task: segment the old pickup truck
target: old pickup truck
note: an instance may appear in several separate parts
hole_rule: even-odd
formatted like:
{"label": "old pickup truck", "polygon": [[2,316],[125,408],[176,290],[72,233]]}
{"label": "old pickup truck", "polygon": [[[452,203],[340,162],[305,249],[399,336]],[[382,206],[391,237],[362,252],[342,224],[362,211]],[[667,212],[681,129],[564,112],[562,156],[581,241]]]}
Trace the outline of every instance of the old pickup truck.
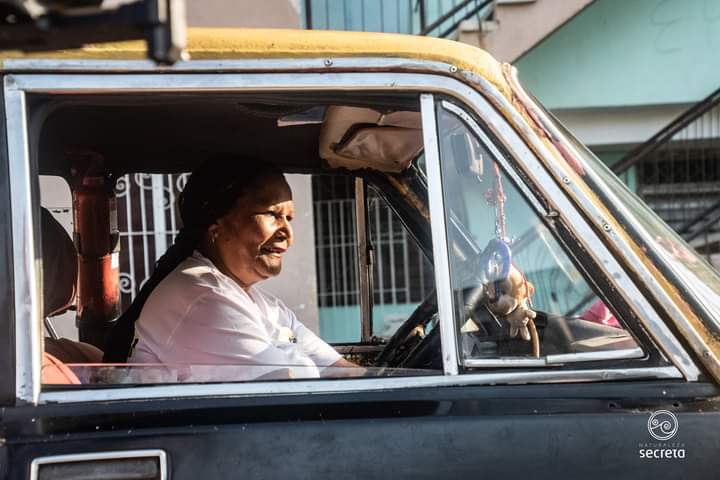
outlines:
{"label": "old pickup truck", "polygon": [[[6,54],[0,64],[3,88],[0,110],[0,309],[0,479],[376,478],[716,478],[720,466],[720,277],[523,88],[514,68],[473,47],[439,39],[363,33],[244,30],[190,30],[188,59],[166,67],[144,60],[143,45],[127,42],[52,53]],[[148,242],[149,222],[175,223],[173,200],[190,172],[209,156],[234,153],[279,167],[313,192],[306,213],[308,269],[283,273],[314,294],[317,331],[342,354],[365,367],[361,374],[248,380],[238,365],[146,364],[102,363],[103,340],[142,280],[138,264],[148,271],[174,234]],[[43,203],[45,177],[57,178],[71,194],[72,237],[58,220],[63,212]],[[70,309],[75,314],[77,338],[59,338],[57,315]],[[502,284],[515,274],[523,291],[507,293]],[[516,302],[511,309],[497,307],[505,293]]]}

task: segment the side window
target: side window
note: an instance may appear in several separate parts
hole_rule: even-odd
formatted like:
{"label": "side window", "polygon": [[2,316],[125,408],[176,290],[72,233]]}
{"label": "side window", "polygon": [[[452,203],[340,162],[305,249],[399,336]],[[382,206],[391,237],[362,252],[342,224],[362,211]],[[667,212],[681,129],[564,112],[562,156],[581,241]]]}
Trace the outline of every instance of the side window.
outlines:
{"label": "side window", "polygon": [[[318,299],[321,338],[332,343],[355,343],[361,340],[361,324],[360,291],[358,273],[358,254],[355,209],[354,178],[343,176],[314,176],[313,181]],[[368,240],[371,246],[372,270],[371,284],[373,335],[382,341],[390,338],[434,288],[434,275],[432,266],[409,233],[398,216],[374,188],[368,187],[366,200],[367,206]]]}
{"label": "side window", "polygon": [[[469,117],[460,117],[456,107],[443,102],[437,109],[444,196],[446,210],[455,319],[460,333],[460,348],[466,366],[492,365],[494,360],[504,358],[541,357],[537,361],[551,363],[552,355],[609,352],[608,359],[622,351],[624,356],[642,356],[634,340],[624,328],[622,320],[590,284],[523,194],[502,167],[500,154]],[[584,357],[575,355],[577,361]]]}
{"label": "side window", "polygon": [[319,328],[320,335],[325,341],[333,343],[346,343],[359,342],[361,333],[360,293],[357,266],[357,238],[354,221],[355,209],[355,199],[353,178],[344,176],[312,176],[313,208],[315,236],[315,253],[317,277],[317,293]]}
{"label": "side window", "polygon": [[[259,103],[255,94],[239,94],[232,115],[242,126],[242,155],[224,153],[227,98],[168,93],[148,107],[143,96],[128,95],[119,102],[107,102],[103,93],[78,100],[94,119],[110,118],[117,109],[127,114],[137,146],[145,144],[146,127],[166,118],[163,128],[174,153],[128,155],[116,151],[112,132],[97,145],[86,146],[87,137],[32,135],[41,172],[59,173],[66,198],[58,202],[48,196],[55,188],[43,190],[42,258],[41,291],[47,299],[58,293],[59,301],[42,305],[48,320],[42,345],[47,372],[55,372],[54,359],[72,367],[59,384],[157,384],[371,376],[442,374],[441,349],[422,341],[431,334],[439,341],[438,321],[426,187],[421,155],[424,146],[420,108],[416,96],[402,95],[398,101],[372,108],[366,95],[349,94],[348,105],[312,104],[273,93]],[[38,98],[32,113],[46,131],[82,131],[68,126],[81,119],[71,99],[48,118],[38,106],[54,103],[53,96]],[[207,117],[196,125],[207,132],[205,149],[193,135],[181,135],[185,113],[208,99]],[[417,350],[431,359],[411,364],[395,360]],[[63,246],[62,260],[44,245]]]}
{"label": "side window", "polygon": [[410,235],[398,216],[374,188],[369,188],[367,198],[370,241],[373,248],[373,335],[388,340],[402,324],[434,289],[434,276],[433,267]]}

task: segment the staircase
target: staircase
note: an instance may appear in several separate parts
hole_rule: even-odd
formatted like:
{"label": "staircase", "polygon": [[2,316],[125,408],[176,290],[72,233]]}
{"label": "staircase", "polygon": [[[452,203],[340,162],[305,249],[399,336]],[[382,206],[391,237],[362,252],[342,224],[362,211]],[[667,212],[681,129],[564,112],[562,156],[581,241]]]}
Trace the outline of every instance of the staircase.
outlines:
{"label": "staircase", "polygon": [[483,48],[502,61],[512,62],[587,7],[594,0],[303,0],[303,15],[306,28],[315,29],[370,31],[425,35],[454,39]]}
{"label": "staircase", "polygon": [[616,174],[629,173],[637,179],[637,193],[646,203],[714,266],[720,269],[720,88],[686,111],[647,141],[629,152],[611,168]]}
{"label": "staircase", "polygon": [[462,23],[457,37],[459,41],[478,46],[489,52],[497,59],[504,62],[512,63],[537,44],[579,13],[593,1],[591,0],[497,0],[490,18],[483,21],[476,18]]}

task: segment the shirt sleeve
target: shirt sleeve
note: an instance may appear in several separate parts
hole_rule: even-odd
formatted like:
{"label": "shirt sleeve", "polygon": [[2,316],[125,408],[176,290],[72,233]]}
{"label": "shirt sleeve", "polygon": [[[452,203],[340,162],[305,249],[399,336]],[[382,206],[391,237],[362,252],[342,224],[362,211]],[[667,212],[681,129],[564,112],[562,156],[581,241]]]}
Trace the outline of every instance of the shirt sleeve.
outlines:
{"label": "shirt sleeve", "polygon": [[277,344],[269,337],[262,327],[253,320],[254,313],[233,302],[216,291],[210,291],[198,297],[173,333],[167,340],[165,347],[158,355],[163,363],[170,364],[212,365],[229,364],[246,367],[244,372],[235,372],[241,377],[250,379],[273,373],[286,368],[292,378],[303,378],[320,376],[312,356],[303,354],[302,349]]}
{"label": "shirt sleeve", "polygon": [[341,358],[341,355],[331,346],[321,339],[299,321],[292,310],[291,310],[281,302],[279,302],[284,315],[288,316],[290,320],[291,328],[301,348],[313,361],[318,367],[328,367],[332,365]]}

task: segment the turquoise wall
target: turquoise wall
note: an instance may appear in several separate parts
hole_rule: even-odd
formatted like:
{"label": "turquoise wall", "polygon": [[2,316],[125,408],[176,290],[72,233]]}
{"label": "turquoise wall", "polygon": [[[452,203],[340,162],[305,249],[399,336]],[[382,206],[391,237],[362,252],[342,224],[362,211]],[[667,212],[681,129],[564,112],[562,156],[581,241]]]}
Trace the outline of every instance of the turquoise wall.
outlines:
{"label": "turquoise wall", "polygon": [[[627,152],[625,151],[607,151],[605,152],[595,152],[598,158],[603,161],[606,165],[611,166],[624,157]],[[632,167],[625,172],[618,176],[632,191],[636,192],[638,185],[636,167]]]}
{"label": "turquoise wall", "polygon": [[327,342],[334,343],[340,343],[355,342],[359,341],[361,334],[361,319],[359,306],[350,306],[346,307],[319,307],[319,315],[320,337]]}
{"label": "turquoise wall", "polygon": [[[319,308],[320,330],[320,336],[326,341],[332,343],[338,343],[359,342],[361,335],[361,320],[359,306],[351,306],[347,307],[323,307]],[[373,334],[378,336],[383,334],[386,324],[392,322],[395,328],[399,325],[398,320],[408,318],[417,307],[417,304],[399,304],[395,305],[376,305],[373,309]]]}
{"label": "turquoise wall", "polygon": [[697,102],[720,87],[720,0],[596,0],[590,6],[515,62],[522,82],[549,109],[627,106]]}

